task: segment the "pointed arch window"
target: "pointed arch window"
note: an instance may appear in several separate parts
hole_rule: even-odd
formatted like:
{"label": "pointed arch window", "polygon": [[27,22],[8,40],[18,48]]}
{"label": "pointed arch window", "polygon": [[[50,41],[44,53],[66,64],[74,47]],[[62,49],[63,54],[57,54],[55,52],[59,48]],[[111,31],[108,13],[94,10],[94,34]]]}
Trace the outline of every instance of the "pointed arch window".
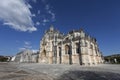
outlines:
{"label": "pointed arch window", "polygon": [[93,45],[91,43],[90,48],[93,49]]}
{"label": "pointed arch window", "polygon": [[86,43],[85,41],[85,47],[89,46],[88,45],[87,41]]}
{"label": "pointed arch window", "polygon": [[67,45],[65,47],[65,54],[70,54],[70,47],[71,46]]}
{"label": "pointed arch window", "polygon": [[79,52],[80,46],[79,48],[79,43],[76,43],[76,53],[80,53]]}
{"label": "pointed arch window", "polygon": [[61,47],[59,47],[59,56],[61,56]]}

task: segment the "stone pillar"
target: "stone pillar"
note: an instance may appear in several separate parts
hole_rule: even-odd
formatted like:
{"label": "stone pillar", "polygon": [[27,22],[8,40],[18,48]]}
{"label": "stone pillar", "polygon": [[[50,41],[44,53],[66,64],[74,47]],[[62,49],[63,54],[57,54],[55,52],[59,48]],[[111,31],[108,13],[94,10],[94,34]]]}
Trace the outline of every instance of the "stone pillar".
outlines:
{"label": "stone pillar", "polygon": [[95,49],[93,49],[93,54],[94,60],[94,64],[97,64],[96,55]]}
{"label": "stone pillar", "polygon": [[53,51],[49,52],[49,61],[48,59],[49,64],[52,64],[53,62],[53,52],[51,52]]}
{"label": "stone pillar", "polygon": [[61,63],[64,63],[64,59],[65,51],[65,47],[62,43],[61,50],[61,54],[62,52],[61,59],[62,57],[61,61],[62,59]]}
{"label": "stone pillar", "polygon": [[59,47],[57,45],[57,64],[59,64]]}
{"label": "stone pillar", "polygon": [[81,42],[80,43],[81,39],[79,37],[79,64],[82,65],[83,65],[83,58],[82,53],[83,55],[82,51]]}

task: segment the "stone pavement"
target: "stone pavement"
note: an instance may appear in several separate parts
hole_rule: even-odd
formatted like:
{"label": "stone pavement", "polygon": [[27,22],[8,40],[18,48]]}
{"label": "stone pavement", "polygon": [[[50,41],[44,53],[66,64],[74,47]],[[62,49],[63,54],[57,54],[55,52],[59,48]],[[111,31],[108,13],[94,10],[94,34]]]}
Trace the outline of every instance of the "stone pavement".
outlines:
{"label": "stone pavement", "polygon": [[55,64],[48,64],[32,63],[24,63],[20,64],[16,63],[0,63],[0,80],[120,80],[120,65],[110,65],[106,64],[95,66],[87,66],[73,65]]}

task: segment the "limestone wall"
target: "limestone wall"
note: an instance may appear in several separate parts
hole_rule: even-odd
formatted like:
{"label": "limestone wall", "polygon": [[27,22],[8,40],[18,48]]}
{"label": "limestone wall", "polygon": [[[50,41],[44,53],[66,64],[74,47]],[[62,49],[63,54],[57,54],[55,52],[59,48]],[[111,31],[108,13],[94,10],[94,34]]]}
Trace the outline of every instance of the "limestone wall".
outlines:
{"label": "limestone wall", "polygon": [[[70,59],[71,59],[72,63],[75,64],[79,64],[81,59],[82,64],[85,65],[93,65],[97,64],[102,63],[103,59],[102,61],[101,55],[102,55],[99,50],[98,45],[95,39],[92,37],[88,35],[83,31],[82,30],[78,31],[73,31],[69,33],[65,36],[63,36],[61,37],[59,32],[55,31],[53,27],[52,29],[48,30],[45,34],[45,35],[42,39],[40,45],[40,51],[39,58],[39,62],[49,63],[50,64],[54,64],[56,60],[56,64],[68,64],[70,63]],[[70,58],[70,54],[71,54],[71,58]],[[55,48],[56,45],[56,50]],[[46,54],[45,56],[43,55]],[[56,57],[55,55],[56,53]]]}

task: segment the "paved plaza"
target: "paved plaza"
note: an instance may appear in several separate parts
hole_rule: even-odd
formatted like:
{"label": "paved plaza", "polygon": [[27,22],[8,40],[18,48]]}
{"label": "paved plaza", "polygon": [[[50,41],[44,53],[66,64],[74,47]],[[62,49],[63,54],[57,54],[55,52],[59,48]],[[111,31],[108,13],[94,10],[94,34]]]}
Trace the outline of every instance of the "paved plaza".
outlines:
{"label": "paved plaza", "polygon": [[95,66],[85,66],[75,65],[59,64],[48,64],[32,63],[0,63],[0,80],[120,80],[120,65],[103,64]]}

